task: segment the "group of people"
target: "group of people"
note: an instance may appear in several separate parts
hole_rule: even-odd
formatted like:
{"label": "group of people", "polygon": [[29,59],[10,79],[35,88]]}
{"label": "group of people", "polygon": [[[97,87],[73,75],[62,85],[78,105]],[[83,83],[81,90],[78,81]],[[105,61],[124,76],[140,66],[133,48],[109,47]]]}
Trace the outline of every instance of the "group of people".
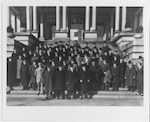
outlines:
{"label": "group of people", "polygon": [[61,99],[59,98],[65,99],[65,98],[69,99],[76,98],[80,97],[80,99],[86,98],[90,99],[95,94],[97,90],[110,90],[111,86],[113,91],[118,91],[120,87],[128,87],[128,90],[133,91],[138,90],[138,94],[143,95],[143,58],[140,56],[137,64],[135,66],[131,61],[125,62],[124,57],[120,57],[117,51],[113,52],[107,45],[104,41],[103,47],[99,48],[95,46],[91,48],[87,45],[83,47],[76,42],[72,45],[67,43],[59,42],[55,43],[48,46],[41,43],[33,50],[22,48],[22,51],[18,52],[14,49],[12,56],[8,58],[7,65],[7,77],[8,85],[10,89],[8,93],[13,89],[13,82],[17,81],[17,82],[23,86],[23,90],[27,90],[32,89],[38,91],[37,95],[46,94],[46,99],[55,99],[53,98]]}

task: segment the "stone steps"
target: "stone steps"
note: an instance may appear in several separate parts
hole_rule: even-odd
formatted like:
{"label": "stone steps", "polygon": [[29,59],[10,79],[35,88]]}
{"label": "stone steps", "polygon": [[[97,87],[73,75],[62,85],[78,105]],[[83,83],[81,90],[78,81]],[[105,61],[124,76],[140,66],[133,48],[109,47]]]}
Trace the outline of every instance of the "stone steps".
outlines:
{"label": "stone steps", "polygon": [[[142,98],[142,96],[136,95],[137,92],[126,91],[128,90],[125,88],[120,88],[119,91],[111,91],[112,88],[110,88],[110,91],[98,91],[97,94],[93,95],[93,98],[107,98],[112,99],[127,98],[131,99],[134,98]],[[17,98],[17,97],[32,98],[43,98],[46,96],[42,94],[38,95],[37,96],[38,91],[36,90],[37,91],[33,90],[22,90],[22,86],[18,86],[20,87],[14,87],[15,90],[12,90],[10,94],[7,95],[7,97],[12,97]]]}

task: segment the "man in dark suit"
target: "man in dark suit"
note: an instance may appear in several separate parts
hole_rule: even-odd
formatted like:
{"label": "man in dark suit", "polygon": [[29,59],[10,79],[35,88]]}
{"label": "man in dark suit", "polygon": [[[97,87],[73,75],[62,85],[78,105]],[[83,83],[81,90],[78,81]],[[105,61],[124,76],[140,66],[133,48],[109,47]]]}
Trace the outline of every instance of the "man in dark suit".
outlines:
{"label": "man in dark suit", "polygon": [[75,97],[74,94],[75,86],[76,76],[76,72],[72,63],[69,67],[69,71],[68,69],[66,76],[67,84],[67,95],[68,93],[67,98],[70,99]]}
{"label": "man in dark suit", "polygon": [[111,69],[112,79],[113,92],[114,91],[118,91],[119,75],[119,68],[116,63],[113,63],[113,65]]}
{"label": "man in dark suit", "polygon": [[65,77],[65,72],[62,67],[62,64],[60,63],[59,62],[58,66],[55,71],[55,83],[56,81],[55,86],[56,96],[58,100],[60,97],[63,99],[65,87],[65,79],[66,75]]}
{"label": "man in dark suit", "polygon": [[82,62],[82,64],[79,68],[79,76],[80,84],[80,88],[81,94],[80,99],[84,99],[83,98],[84,95],[86,99],[87,95],[87,84],[90,80],[89,79],[89,72],[87,66],[87,65]]}
{"label": "man in dark suit", "polygon": [[107,46],[107,43],[105,41],[102,48],[102,52],[104,55],[105,51],[108,55],[108,51],[111,49]]}

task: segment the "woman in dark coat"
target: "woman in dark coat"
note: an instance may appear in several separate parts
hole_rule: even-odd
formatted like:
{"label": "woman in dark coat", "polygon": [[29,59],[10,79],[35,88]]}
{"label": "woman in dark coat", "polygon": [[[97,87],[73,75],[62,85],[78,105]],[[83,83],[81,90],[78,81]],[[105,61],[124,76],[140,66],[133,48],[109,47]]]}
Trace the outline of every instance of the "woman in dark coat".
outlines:
{"label": "woman in dark coat", "polygon": [[[64,72],[65,77],[68,69],[68,66],[65,61],[66,60],[63,60],[62,65],[63,63],[62,68]],[[65,84],[65,91],[67,89],[66,86],[66,76],[64,80]]]}
{"label": "woman in dark coat", "polygon": [[61,64],[59,64],[55,71],[55,90],[57,99],[59,99],[61,95],[61,98],[63,98],[65,87],[65,76],[66,78],[65,73],[63,69]]}
{"label": "woman in dark coat", "polygon": [[73,69],[73,65],[70,65],[69,69],[66,75],[66,79],[68,84],[67,87],[68,99],[71,99],[72,94],[74,98],[75,83],[76,79],[76,73],[74,67]]}
{"label": "woman in dark coat", "polygon": [[37,69],[36,62],[34,60],[33,62],[29,69],[30,74],[31,78],[30,80],[31,86],[35,91],[36,88],[36,78],[35,73],[36,67]]}
{"label": "woman in dark coat", "polygon": [[90,75],[89,73],[90,81],[88,84],[88,91],[90,95],[91,98],[92,92],[97,90],[97,77],[96,79],[97,71],[97,67],[96,63],[94,59],[92,59],[92,61],[89,67]]}
{"label": "woman in dark coat", "polygon": [[111,90],[115,91],[119,91],[118,90],[119,76],[119,68],[116,63],[114,63],[111,69],[112,79],[112,83],[113,89]]}
{"label": "woman in dark coat", "polygon": [[52,99],[52,75],[53,71],[51,70],[50,66],[48,66],[46,71],[44,73],[45,87],[46,98],[47,100]]}
{"label": "woman in dark coat", "polygon": [[126,81],[126,85],[128,88],[128,90],[133,92],[134,90],[135,92],[135,85],[136,87],[135,78],[136,72],[135,71],[135,67],[133,66],[131,60],[130,62],[129,60],[128,65],[126,69],[125,76]]}
{"label": "woman in dark coat", "polygon": [[80,88],[81,94],[80,99],[83,99],[83,95],[85,95],[86,98],[87,94],[87,84],[89,81],[89,72],[87,68],[87,65],[86,64],[82,64],[79,68],[79,74],[80,84]]}
{"label": "woman in dark coat", "polygon": [[23,60],[23,63],[21,69],[21,83],[23,86],[23,90],[27,90],[28,89],[29,81],[29,68],[27,64],[26,60]]}
{"label": "woman in dark coat", "polygon": [[9,89],[9,94],[12,89],[13,91],[13,85],[15,77],[14,70],[14,66],[15,66],[13,62],[12,63],[12,58],[10,58],[12,57],[8,58],[7,69],[7,86],[8,84],[10,91]]}
{"label": "woman in dark coat", "polygon": [[124,88],[125,86],[125,77],[126,65],[126,61],[125,63],[121,57],[119,65],[119,85]]}
{"label": "woman in dark coat", "polygon": [[139,95],[143,96],[143,68],[142,63],[138,63],[137,66],[137,68],[136,73],[137,71],[136,76],[137,86],[137,90]]}

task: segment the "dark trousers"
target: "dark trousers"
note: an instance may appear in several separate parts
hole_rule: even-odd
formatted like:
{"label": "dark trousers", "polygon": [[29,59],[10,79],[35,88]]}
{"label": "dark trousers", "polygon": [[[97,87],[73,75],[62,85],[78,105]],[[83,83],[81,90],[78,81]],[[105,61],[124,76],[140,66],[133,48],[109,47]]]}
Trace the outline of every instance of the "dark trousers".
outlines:
{"label": "dark trousers", "polygon": [[81,90],[80,94],[81,92],[80,97],[83,98],[84,94],[86,99],[87,95],[87,92],[83,90]]}
{"label": "dark trousers", "polygon": [[21,79],[17,79],[17,85],[20,85],[21,81]]}
{"label": "dark trousers", "polygon": [[139,94],[143,93],[143,82],[137,82],[137,90]]}
{"label": "dark trousers", "polygon": [[23,90],[28,90],[28,85],[23,85]]}
{"label": "dark trousers", "polygon": [[52,99],[52,92],[46,92],[46,99]]}
{"label": "dark trousers", "polygon": [[103,92],[104,90],[109,91],[109,83],[104,83],[103,82],[102,87]]}
{"label": "dark trousers", "polygon": [[125,88],[125,80],[121,81],[120,82],[120,86],[124,88]]}
{"label": "dark trousers", "polygon": [[113,90],[112,88],[113,91],[118,91],[118,84],[116,83],[112,83]]}
{"label": "dark trousers", "polygon": [[128,91],[130,91],[134,92],[135,90],[135,86],[128,86]]}
{"label": "dark trousers", "polygon": [[37,88],[37,84],[35,83],[31,83],[30,89],[31,88],[34,90],[38,89]]}
{"label": "dark trousers", "polygon": [[67,96],[68,97],[66,98],[71,99],[72,94],[74,99],[75,95],[75,94],[73,90],[68,90],[67,93],[68,91]]}
{"label": "dark trousers", "polygon": [[63,99],[64,95],[64,91],[62,90],[55,90],[55,96],[58,100],[61,96]]}

